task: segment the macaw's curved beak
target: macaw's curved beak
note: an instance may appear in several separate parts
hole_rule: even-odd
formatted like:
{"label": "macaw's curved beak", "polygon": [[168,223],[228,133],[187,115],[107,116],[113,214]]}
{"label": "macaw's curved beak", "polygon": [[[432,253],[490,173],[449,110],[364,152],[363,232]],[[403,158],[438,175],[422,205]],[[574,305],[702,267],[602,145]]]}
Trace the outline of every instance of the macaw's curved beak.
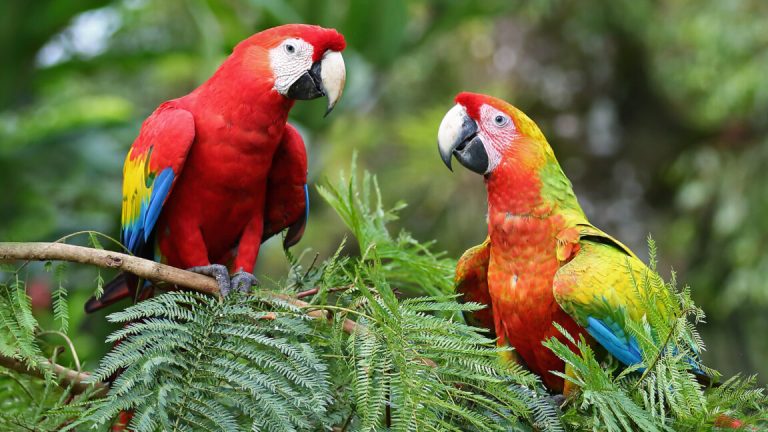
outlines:
{"label": "macaw's curved beak", "polygon": [[445,165],[452,171],[451,161],[454,156],[462,165],[470,170],[479,174],[486,174],[489,166],[489,159],[482,140],[478,135],[478,128],[476,123],[467,113],[465,108],[457,103],[444,117],[438,130],[438,149]]}
{"label": "macaw's curved beak", "polygon": [[340,52],[328,50],[320,61],[314,63],[311,68],[307,71],[291,85],[286,94],[287,97],[297,100],[308,100],[317,98],[323,96],[327,96],[328,102],[326,116],[331,112],[343,93],[346,76],[345,64]]}

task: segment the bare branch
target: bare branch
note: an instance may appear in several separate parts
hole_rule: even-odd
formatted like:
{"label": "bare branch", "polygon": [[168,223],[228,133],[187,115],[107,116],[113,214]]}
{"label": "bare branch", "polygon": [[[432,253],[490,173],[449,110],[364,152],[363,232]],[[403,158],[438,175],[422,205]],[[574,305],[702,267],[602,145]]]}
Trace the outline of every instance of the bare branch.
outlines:
{"label": "bare branch", "polygon": [[86,372],[79,372],[45,360],[41,362],[41,368],[30,368],[25,364],[18,360],[6,356],[0,355],[0,366],[22,373],[40,378],[45,378],[45,369],[49,369],[61,380],[60,385],[65,388],[72,386],[73,392],[77,394],[85,392],[89,388],[95,389],[99,395],[105,394],[108,389],[107,384],[101,382],[87,385],[84,381],[90,377],[90,374]]}
{"label": "bare branch", "polygon": [[207,294],[218,295],[218,286],[214,279],[202,275],[126,254],[110,251],[60,243],[22,242],[0,242],[0,261],[24,260],[45,261],[56,260],[95,265],[104,268],[118,269],[155,282],[163,282],[188,288]]}

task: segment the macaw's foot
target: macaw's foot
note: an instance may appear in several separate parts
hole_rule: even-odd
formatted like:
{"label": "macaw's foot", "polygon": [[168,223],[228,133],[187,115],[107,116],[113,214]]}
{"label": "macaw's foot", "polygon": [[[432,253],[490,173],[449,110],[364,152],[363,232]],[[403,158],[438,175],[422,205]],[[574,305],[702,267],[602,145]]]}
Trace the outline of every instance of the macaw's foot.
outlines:
{"label": "macaw's foot", "polygon": [[227,296],[231,288],[231,283],[227,267],[220,264],[211,264],[204,266],[197,266],[186,269],[189,271],[212,277],[215,279],[219,287],[220,292],[222,296]]}
{"label": "macaw's foot", "polygon": [[253,285],[259,285],[259,280],[252,274],[244,271],[240,271],[232,275],[231,282],[231,289],[239,291],[244,293],[248,293]]}
{"label": "macaw's foot", "polygon": [[567,399],[565,395],[561,394],[557,394],[555,395],[549,396],[549,398],[548,398],[552,404],[553,405],[559,409],[563,406]]}
{"label": "macaw's foot", "polygon": [[556,394],[554,395],[546,396],[542,399],[549,405],[557,412],[561,414],[564,407],[567,402],[567,397],[561,394]]}

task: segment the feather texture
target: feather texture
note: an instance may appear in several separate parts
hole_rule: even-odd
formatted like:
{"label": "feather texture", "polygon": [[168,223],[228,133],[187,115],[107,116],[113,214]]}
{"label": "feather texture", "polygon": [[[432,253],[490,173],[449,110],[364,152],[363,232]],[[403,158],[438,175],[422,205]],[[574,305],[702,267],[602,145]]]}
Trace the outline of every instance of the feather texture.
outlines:
{"label": "feather texture", "polygon": [[[665,306],[673,303],[672,295],[659,276],[634,255],[625,245],[590,224],[579,204],[570,182],[563,172],[551,148],[535,123],[518,109],[499,99],[471,93],[461,93],[456,99],[476,123],[484,137],[483,146],[502,153],[501,159],[486,176],[489,238],[484,244],[467,251],[457,267],[457,289],[469,298],[481,296],[487,284],[487,301],[492,307],[493,324],[499,343],[512,345],[523,363],[541,377],[546,386],[555,391],[563,391],[565,366],[561,357],[542,345],[543,341],[555,339],[575,352],[579,351],[575,343],[583,336],[591,344],[599,344],[625,365],[635,365],[644,361],[641,346],[630,330],[628,320],[638,324],[651,311],[662,320],[673,317]],[[506,113],[513,121],[512,133],[492,133],[493,121],[483,117],[499,111]],[[476,260],[480,249],[486,260]],[[510,142],[498,142],[502,137],[509,137]],[[691,360],[695,372],[700,372]]]}
{"label": "feather texture", "polygon": [[147,242],[156,224],[158,218],[176,180],[180,174],[195,135],[195,127],[192,114],[185,110],[173,108],[169,102],[162,106],[146,120],[125,161],[124,168],[122,223],[121,237],[123,242],[132,253],[138,254]]}

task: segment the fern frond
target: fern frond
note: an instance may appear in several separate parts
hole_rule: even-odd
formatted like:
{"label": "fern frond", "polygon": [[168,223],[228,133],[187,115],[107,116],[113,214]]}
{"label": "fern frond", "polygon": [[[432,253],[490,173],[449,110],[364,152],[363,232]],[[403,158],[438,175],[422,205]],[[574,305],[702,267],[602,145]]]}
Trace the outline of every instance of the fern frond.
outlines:
{"label": "fern frond", "polygon": [[109,316],[112,322],[133,322],[112,334],[108,340],[121,342],[103,359],[92,379],[102,380],[121,370],[105,399],[93,403],[87,415],[70,426],[86,424],[100,425],[108,421],[120,411],[130,409],[136,411],[130,426],[137,431],[153,431],[162,428],[227,431],[248,428],[289,431],[310,429],[322,424],[322,419],[330,401],[327,368],[322,359],[305,340],[314,330],[296,307],[277,307],[283,302],[274,299],[269,303],[255,296],[244,297],[233,294],[224,301],[194,293],[170,292]]}

